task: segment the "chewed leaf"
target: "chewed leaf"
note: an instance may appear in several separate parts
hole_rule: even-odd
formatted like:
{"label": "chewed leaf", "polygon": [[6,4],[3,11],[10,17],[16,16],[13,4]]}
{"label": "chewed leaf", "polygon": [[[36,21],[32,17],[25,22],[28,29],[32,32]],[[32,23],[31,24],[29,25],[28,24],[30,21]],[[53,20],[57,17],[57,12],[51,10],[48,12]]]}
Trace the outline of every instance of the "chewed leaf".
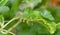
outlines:
{"label": "chewed leaf", "polygon": [[55,20],[51,13],[47,10],[45,9],[44,8],[41,12],[41,14],[43,17],[48,19],[52,21],[53,20]]}

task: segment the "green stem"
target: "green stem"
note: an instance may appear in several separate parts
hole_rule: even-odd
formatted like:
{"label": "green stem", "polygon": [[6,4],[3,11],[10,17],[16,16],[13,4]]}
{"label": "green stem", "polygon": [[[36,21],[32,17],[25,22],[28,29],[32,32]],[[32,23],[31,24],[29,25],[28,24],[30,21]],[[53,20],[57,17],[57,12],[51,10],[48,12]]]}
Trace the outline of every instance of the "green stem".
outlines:
{"label": "green stem", "polygon": [[10,31],[15,28],[15,27],[21,23],[21,21],[20,19],[17,23],[7,30]]}
{"label": "green stem", "polygon": [[0,6],[4,6],[9,0],[1,0],[0,2]]}
{"label": "green stem", "polygon": [[3,27],[4,28],[13,21],[19,18],[14,18],[12,19],[6,23]]}

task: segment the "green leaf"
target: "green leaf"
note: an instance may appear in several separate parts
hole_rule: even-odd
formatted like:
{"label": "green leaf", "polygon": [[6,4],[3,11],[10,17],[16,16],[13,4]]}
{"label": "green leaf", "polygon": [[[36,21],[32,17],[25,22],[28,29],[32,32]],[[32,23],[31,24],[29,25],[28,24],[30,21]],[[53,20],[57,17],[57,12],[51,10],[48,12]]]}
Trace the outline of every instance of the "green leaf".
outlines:
{"label": "green leaf", "polygon": [[12,3],[11,7],[11,11],[14,12],[17,10],[18,10],[20,3],[21,5],[22,0],[10,0],[11,4]]}
{"label": "green leaf", "polygon": [[50,35],[47,28],[42,25],[38,23],[34,23],[34,25],[28,25],[29,23],[28,24],[24,23],[21,24],[17,26],[19,27],[16,27],[16,29],[18,33],[16,34],[21,35]]}
{"label": "green leaf", "polygon": [[54,21],[55,20],[51,13],[49,13],[51,12],[45,9],[42,9],[41,11],[41,15],[45,18],[50,19],[48,20]]}
{"label": "green leaf", "polygon": [[7,13],[9,11],[9,7],[7,6],[0,6],[0,14],[4,14],[3,15]]}

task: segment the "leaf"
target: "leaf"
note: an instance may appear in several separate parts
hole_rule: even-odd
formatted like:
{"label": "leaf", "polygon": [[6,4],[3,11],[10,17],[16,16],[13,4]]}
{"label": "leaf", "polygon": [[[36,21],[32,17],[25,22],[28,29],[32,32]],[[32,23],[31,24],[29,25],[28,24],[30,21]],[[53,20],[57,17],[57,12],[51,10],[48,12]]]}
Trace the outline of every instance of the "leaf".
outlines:
{"label": "leaf", "polygon": [[7,13],[9,11],[9,7],[7,6],[0,6],[0,14],[4,14],[3,15]]}
{"label": "leaf", "polygon": [[11,4],[12,4],[11,7],[11,11],[14,12],[17,10],[18,10],[20,3],[21,5],[22,0],[10,0]]}
{"label": "leaf", "polygon": [[42,9],[41,11],[41,15],[45,18],[50,19],[48,20],[54,21],[55,20],[51,13],[49,13],[51,12],[45,9]]}
{"label": "leaf", "polygon": [[33,24],[35,25],[28,25],[29,23],[28,24],[24,23],[23,23],[17,26],[19,27],[16,27],[17,33],[18,31],[17,35],[50,35],[47,28],[46,28],[42,25],[36,22],[36,23]]}

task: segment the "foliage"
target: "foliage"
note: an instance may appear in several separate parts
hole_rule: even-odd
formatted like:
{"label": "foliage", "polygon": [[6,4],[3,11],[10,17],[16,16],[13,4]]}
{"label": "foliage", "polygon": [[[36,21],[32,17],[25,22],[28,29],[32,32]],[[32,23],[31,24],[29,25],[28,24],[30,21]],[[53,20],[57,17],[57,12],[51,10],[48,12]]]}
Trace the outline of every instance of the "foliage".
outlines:
{"label": "foliage", "polygon": [[[49,6],[49,3],[52,1],[48,0],[0,0],[0,35],[60,35],[59,30],[60,32],[60,14],[59,10],[60,12],[60,7],[58,6],[51,6],[53,5]],[[48,3],[48,4],[47,5],[47,3]]]}

